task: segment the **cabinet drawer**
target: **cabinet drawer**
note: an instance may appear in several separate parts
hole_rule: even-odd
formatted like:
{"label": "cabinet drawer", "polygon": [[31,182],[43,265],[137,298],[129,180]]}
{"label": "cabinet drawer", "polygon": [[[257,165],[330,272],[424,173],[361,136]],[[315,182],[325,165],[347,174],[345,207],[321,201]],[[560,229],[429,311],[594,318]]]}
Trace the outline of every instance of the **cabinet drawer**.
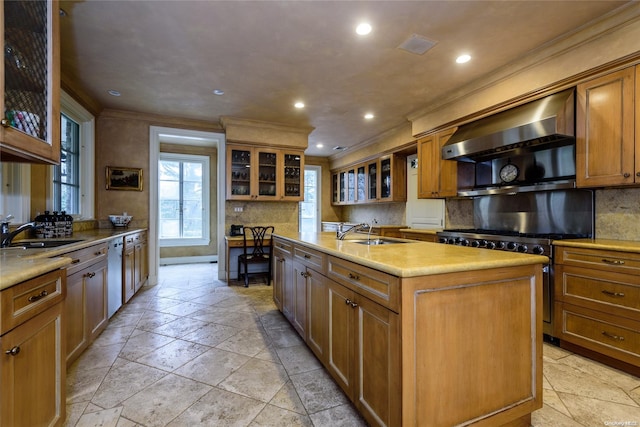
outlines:
{"label": "cabinet drawer", "polygon": [[561,264],[611,271],[624,272],[634,274],[640,274],[640,254],[629,252],[610,251],[593,249],[566,247],[558,247],[555,260],[556,264]]}
{"label": "cabinet drawer", "polygon": [[560,303],[557,312],[559,338],[640,367],[640,323],[601,312],[571,305],[572,304]]}
{"label": "cabinet drawer", "polygon": [[146,232],[138,232],[140,233],[135,233],[128,235],[125,236],[124,241],[124,250],[130,249],[134,247],[135,245],[146,242]]}
{"label": "cabinet drawer", "polygon": [[0,333],[3,334],[59,302],[63,300],[66,294],[65,281],[65,270],[59,269],[45,274],[8,288],[0,292]]}
{"label": "cabinet drawer", "polygon": [[300,246],[295,245],[293,249],[293,254],[294,258],[298,260],[304,264],[310,267],[314,267],[318,269],[323,270],[324,260],[324,254],[315,250]]}
{"label": "cabinet drawer", "polygon": [[64,254],[65,257],[72,258],[72,264],[67,269],[67,274],[70,275],[78,271],[87,267],[96,262],[107,258],[108,242],[100,244]]}
{"label": "cabinet drawer", "polygon": [[382,272],[330,256],[328,259],[328,276],[333,279],[351,289],[396,312],[399,312],[399,278]]}
{"label": "cabinet drawer", "polygon": [[560,283],[556,288],[556,299],[582,306],[626,317],[640,321],[640,276],[560,265],[556,267],[556,283]]}
{"label": "cabinet drawer", "polygon": [[288,255],[291,256],[293,252],[293,244],[290,243],[276,238],[273,243],[274,250],[278,250],[282,254]]}

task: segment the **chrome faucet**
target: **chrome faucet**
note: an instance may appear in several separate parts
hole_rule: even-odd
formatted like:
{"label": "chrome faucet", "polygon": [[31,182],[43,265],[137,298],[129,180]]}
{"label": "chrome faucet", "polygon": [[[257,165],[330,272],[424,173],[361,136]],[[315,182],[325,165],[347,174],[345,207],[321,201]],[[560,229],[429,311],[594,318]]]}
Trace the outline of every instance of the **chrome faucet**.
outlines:
{"label": "chrome faucet", "polygon": [[35,222],[26,223],[20,226],[12,232],[9,231],[9,221],[5,221],[0,224],[0,229],[1,233],[0,242],[0,247],[9,247],[14,237],[22,232],[26,230],[39,228],[37,227]]}
{"label": "chrome faucet", "polygon": [[337,239],[340,240],[344,240],[347,234],[357,231],[361,230],[363,231],[367,229],[367,227],[370,233],[371,228],[370,224],[365,223],[361,223],[354,226],[345,231],[338,231],[337,235]]}

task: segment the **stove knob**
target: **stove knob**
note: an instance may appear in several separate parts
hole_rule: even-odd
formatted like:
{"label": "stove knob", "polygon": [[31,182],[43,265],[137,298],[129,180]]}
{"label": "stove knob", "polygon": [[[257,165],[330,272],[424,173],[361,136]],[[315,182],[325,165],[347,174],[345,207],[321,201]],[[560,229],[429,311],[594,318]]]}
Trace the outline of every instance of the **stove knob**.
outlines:
{"label": "stove knob", "polygon": [[460,245],[465,246],[469,246],[469,241],[467,239],[461,238],[460,241]]}
{"label": "stove knob", "polygon": [[535,254],[542,255],[544,252],[544,248],[540,246],[535,246],[532,250],[533,254]]}
{"label": "stove knob", "polygon": [[491,241],[489,241],[486,243],[486,247],[489,249],[495,249],[496,247],[496,243]]}
{"label": "stove knob", "polygon": [[488,245],[488,241],[483,239],[479,243],[479,247],[487,247]]}
{"label": "stove knob", "polygon": [[454,238],[449,238],[447,242],[449,244],[456,244],[456,239]]}
{"label": "stove knob", "polygon": [[519,245],[518,244],[517,251],[521,253],[525,253],[529,250],[528,249],[526,245]]}
{"label": "stove knob", "polygon": [[447,238],[444,237],[440,237],[439,239],[439,243],[446,243],[444,244],[448,243],[448,242]]}
{"label": "stove knob", "polygon": [[495,244],[495,249],[501,250],[505,248],[505,243],[501,241],[500,241],[496,243]]}
{"label": "stove knob", "polygon": [[509,242],[508,244],[507,242],[506,248],[509,250],[515,250],[517,246],[515,242]]}
{"label": "stove knob", "polygon": [[475,248],[481,247],[480,246],[480,242],[476,240],[475,240],[471,242],[471,246]]}

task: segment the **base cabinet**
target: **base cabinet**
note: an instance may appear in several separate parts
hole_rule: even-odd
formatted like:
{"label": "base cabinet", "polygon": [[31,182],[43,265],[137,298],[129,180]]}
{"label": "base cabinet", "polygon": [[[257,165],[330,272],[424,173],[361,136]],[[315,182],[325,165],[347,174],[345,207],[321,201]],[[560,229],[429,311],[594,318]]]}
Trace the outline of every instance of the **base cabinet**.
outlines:
{"label": "base cabinet", "polygon": [[68,366],[76,360],[80,355],[108,324],[108,312],[107,305],[108,301],[107,244],[101,244],[69,253],[64,255],[73,259],[73,265],[67,269],[67,300],[65,306],[65,311],[67,320],[66,335],[66,362]]}
{"label": "base cabinet", "polygon": [[145,284],[148,277],[148,254],[147,233],[143,231],[125,236],[125,241],[123,251],[123,304],[129,301],[141,287]]}
{"label": "base cabinet", "polygon": [[[66,400],[66,380],[64,336],[64,314],[65,274],[64,270],[58,270],[33,279],[2,291],[2,327],[0,365],[0,426],[62,426],[65,420]],[[15,318],[10,310],[18,305],[24,316],[20,323],[11,329],[5,330],[9,323],[4,321],[7,314]],[[43,298],[43,290],[48,290]],[[23,304],[30,299],[34,301]]]}

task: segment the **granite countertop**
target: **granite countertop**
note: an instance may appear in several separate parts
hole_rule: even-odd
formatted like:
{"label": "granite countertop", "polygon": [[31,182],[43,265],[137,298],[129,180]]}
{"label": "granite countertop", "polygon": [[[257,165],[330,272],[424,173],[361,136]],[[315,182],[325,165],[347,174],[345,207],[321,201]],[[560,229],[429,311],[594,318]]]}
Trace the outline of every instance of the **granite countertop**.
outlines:
{"label": "granite countertop", "polygon": [[274,235],[293,242],[298,242],[328,254],[400,277],[413,277],[446,273],[478,270],[544,263],[548,263],[548,258],[544,256],[523,254],[504,251],[493,251],[489,250],[402,239],[390,238],[385,239],[402,241],[407,243],[371,246],[354,243],[353,240],[362,240],[362,237],[354,236],[344,240],[336,240],[335,233],[324,232],[322,233],[275,233]]}
{"label": "granite countertop", "polygon": [[[76,232],[72,235],[61,240],[81,240],[78,242],[58,247],[46,248],[34,248],[25,250],[18,248],[0,248],[0,290],[68,265],[73,260],[60,255],[110,240],[115,237],[123,236],[145,230],[144,228],[111,228],[109,229],[98,229]],[[18,239],[13,242],[28,241],[32,239]]]}
{"label": "granite countertop", "polygon": [[612,250],[618,251],[640,253],[640,241],[615,240],[611,239],[602,239],[594,238],[596,239],[585,238],[583,239],[569,239],[553,240],[553,246],[559,246],[576,247],[593,249]]}

